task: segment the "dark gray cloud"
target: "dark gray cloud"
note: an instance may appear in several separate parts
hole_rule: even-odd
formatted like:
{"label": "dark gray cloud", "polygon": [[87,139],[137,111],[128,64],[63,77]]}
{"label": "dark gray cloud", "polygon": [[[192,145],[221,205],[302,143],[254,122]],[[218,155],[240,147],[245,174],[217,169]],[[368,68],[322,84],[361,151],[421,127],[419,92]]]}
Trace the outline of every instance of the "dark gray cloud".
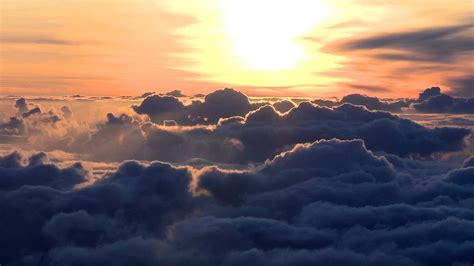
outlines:
{"label": "dark gray cloud", "polygon": [[[384,151],[404,156],[411,154],[428,155],[434,152],[449,149],[453,147],[461,148],[464,137],[469,133],[466,129],[443,128],[431,129],[425,128],[408,120],[401,119],[388,113],[380,112],[371,112],[364,108],[346,104],[331,109],[317,106],[304,102],[281,117],[271,108],[263,107],[247,115],[243,124],[237,123],[221,127],[217,131],[229,132],[228,136],[238,139],[249,152],[249,158],[268,158],[279,152],[280,149],[288,145],[322,139],[338,138],[345,139],[359,138],[364,139],[368,148],[377,151]],[[426,141],[431,142],[430,148],[426,149]],[[442,143],[451,143],[445,147]]]}
{"label": "dark gray cloud", "polygon": [[178,97],[178,98],[181,97],[188,97],[179,90],[172,90],[174,91],[167,92],[165,95],[169,96]]}
{"label": "dark gray cloud", "polygon": [[439,128],[429,129],[411,121],[397,117],[385,112],[372,112],[363,107],[346,104],[332,108],[319,107],[308,102],[304,102],[282,115],[270,106],[265,106],[251,112],[244,117],[234,117],[221,120],[217,126],[210,127],[176,128],[169,129],[164,127],[158,127],[152,124],[141,126],[144,132],[145,144],[134,150],[142,152],[146,151],[146,158],[178,162],[183,162],[195,158],[203,158],[211,161],[225,163],[237,163],[262,162],[294,144],[334,138],[345,139],[359,138],[364,140],[369,149],[375,151],[383,151],[401,156],[408,156],[412,155],[426,157],[440,152],[461,151],[464,147],[464,141],[470,132],[467,128]]}
{"label": "dark gray cloud", "polygon": [[139,95],[139,98],[145,98],[154,94],[156,93],[154,92],[147,92],[143,93],[140,97]]}
{"label": "dark gray cloud", "polygon": [[42,35],[29,35],[9,34],[0,34],[0,43],[9,44],[27,44],[50,45],[76,45],[77,43],[72,41],[58,38],[52,36]]}
{"label": "dark gray cloud", "polygon": [[20,114],[20,115],[26,112],[28,112],[29,108],[25,98],[18,98],[20,99],[16,100],[14,107],[18,109],[18,114]]}
{"label": "dark gray cloud", "polygon": [[424,91],[419,94],[418,102],[422,102],[429,99],[430,98],[434,96],[438,96],[441,95],[441,89],[438,87],[432,87],[424,90]]}
{"label": "dark gray cloud", "polygon": [[442,113],[465,114],[474,114],[474,98],[461,98],[453,97],[449,95],[441,93],[440,88],[436,87],[432,87],[434,88],[427,89],[422,93],[421,93],[417,103],[415,103],[412,105],[414,109],[420,112],[427,113]]}
{"label": "dark gray cloud", "polygon": [[403,100],[393,101],[389,102],[380,100],[376,97],[371,97],[366,95],[358,94],[352,94],[344,96],[340,101],[331,101],[318,99],[313,101],[312,102],[320,106],[329,107],[333,107],[341,105],[345,103],[349,103],[355,105],[363,106],[370,110],[376,110],[392,112],[401,112],[403,108],[407,107],[411,104],[409,100]]}
{"label": "dark gray cloud", "polygon": [[361,90],[371,92],[386,92],[390,91],[389,89],[377,86],[362,85],[354,84],[353,84],[348,85],[352,88],[359,90]]}
{"label": "dark gray cloud", "polygon": [[474,156],[472,156],[468,158],[464,161],[463,166],[463,167],[467,168],[468,167],[474,167]]}
{"label": "dark gray cloud", "polygon": [[284,113],[295,107],[296,107],[295,103],[289,100],[281,100],[274,103],[273,104],[274,109],[282,113]]}
{"label": "dark gray cloud", "polygon": [[175,120],[178,124],[183,125],[210,124],[216,124],[220,118],[225,118],[235,116],[243,116],[252,110],[254,110],[260,106],[260,104],[250,103],[248,97],[242,93],[234,90],[226,88],[222,90],[218,90],[205,96],[203,102],[199,101],[195,101],[186,106],[174,96],[168,96],[153,95],[145,98],[141,104],[132,106],[133,109],[139,114],[147,114],[153,122],[160,124],[165,120]]}
{"label": "dark gray cloud", "polygon": [[35,186],[46,186],[63,190],[71,189],[75,185],[84,182],[85,171],[80,163],[76,164],[69,168],[61,169],[52,164],[47,164],[47,158],[45,153],[39,153],[34,155],[29,158],[28,163],[24,164],[24,161],[20,153],[13,153],[0,158],[0,176],[2,176],[0,183],[0,190],[14,190],[26,185]]}
{"label": "dark gray cloud", "polygon": [[474,39],[469,32],[473,26],[472,24],[462,24],[453,26],[443,27],[429,28],[408,32],[382,34],[361,39],[349,41],[341,46],[347,50],[364,50],[389,49],[399,51],[395,53],[388,54],[384,52],[374,55],[377,57],[390,60],[416,61],[451,62],[458,56],[467,52],[472,52],[474,48]]}
{"label": "dark gray cloud", "polygon": [[[242,117],[238,116],[220,120],[219,125],[186,127],[168,127],[174,124],[173,120],[167,121],[164,127],[149,123],[140,122],[125,114],[118,116],[108,113],[106,122],[99,124],[94,131],[73,131],[59,139],[50,136],[47,130],[54,132],[59,125],[57,120],[62,119],[55,114],[45,114],[39,117],[30,116],[24,121],[16,118],[0,126],[3,135],[16,135],[36,140],[40,136],[40,143],[49,150],[57,149],[82,154],[86,158],[94,160],[118,161],[126,159],[155,160],[178,162],[184,162],[198,158],[221,163],[235,163],[262,162],[294,144],[311,141],[334,138],[347,139],[361,138],[365,140],[368,148],[375,151],[382,151],[403,156],[429,156],[441,152],[460,151],[464,146],[464,138],[471,132],[462,128],[441,128],[429,129],[408,120],[399,118],[388,113],[370,111],[365,108],[346,104],[331,108],[319,107],[308,102],[304,102],[282,115],[270,106],[265,106]],[[68,124],[65,118],[60,122]]]}
{"label": "dark gray cloud", "polygon": [[449,80],[448,79],[448,83],[452,86],[452,88],[449,92],[450,95],[461,97],[474,98],[474,75],[468,75],[463,77],[457,78],[453,78]]}
{"label": "dark gray cloud", "polygon": [[[72,152],[83,158],[101,162],[100,169],[85,170],[82,163],[51,162],[43,151],[27,156],[17,152],[0,157],[0,263],[7,265],[144,265],[226,265],[445,265],[469,265],[473,262],[474,234],[474,158],[464,149],[470,132],[467,128],[445,127],[444,121],[430,128],[384,111],[372,111],[368,109],[398,111],[407,101],[392,102],[362,95],[348,95],[339,102],[317,101],[332,108],[322,107],[301,99],[296,107],[293,101],[272,100],[273,104],[251,103],[246,95],[226,88],[207,95],[204,100],[186,105],[173,96],[148,95],[140,104],[133,107],[137,113],[147,115],[150,119],[138,115],[109,113],[97,124],[75,124],[71,108],[65,106],[59,111],[31,105],[25,99],[16,101],[17,116],[0,123],[0,138],[21,138],[20,147]],[[419,105],[443,95],[439,88],[432,88],[420,94]],[[460,159],[443,162],[433,158],[450,156],[456,151]],[[119,166],[103,166],[104,161],[122,161]],[[467,116],[458,116],[458,123],[470,124]],[[152,160],[179,162],[180,167]],[[151,160],[145,164],[134,160]]]}
{"label": "dark gray cloud", "polygon": [[[223,170],[212,166],[197,170],[185,167],[174,167],[165,163],[155,162],[145,165],[132,161],[122,163],[116,170],[106,174],[91,184],[66,191],[50,182],[32,183],[0,188],[0,206],[3,214],[0,224],[2,230],[0,260],[7,265],[174,265],[310,265],[318,264],[329,265],[467,265],[473,261],[474,215],[472,199],[474,195],[473,169],[468,158],[463,166],[456,167],[430,162],[402,158],[392,155],[378,156],[367,150],[362,140],[331,140],[297,145],[258,166],[242,170]],[[15,169],[19,172],[32,171],[32,167],[44,166],[44,154],[32,156],[26,164],[17,154],[0,157],[0,170]],[[70,169],[51,165],[47,170],[37,171],[32,177],[42,180],[56,171],[66,171]],[[86,172],[78,171],[76,183],[86,179]]]}
{"label": "dark gray cloud", "polygon": [[291,145],[304,142],[334,138],[347,139],[360,138],[365,140],[368,148],[375,151],[384,151],[402,156],[414,155],[419,156],[429,156],[436,153],[462,150],[465,137],[469,134],[469,130],[461,128],[441,128],[429,129],[407,120],[382,112],[371,112],[364,108],[346,104],[332,109],[319,107],[304,101],[297,107],[282,115],[269,106],[262,107],[244,117],[235,117],[221,120],[217,127],[182,128],[169,129],[150,125],[142,128],[145,132],[147,156],[154,159],[182,162],[195,158],[204,158],[215,162],[236,163],[261,162],[277,154]]}
{"label": "dark gray cloud", "polygon": [[25,125],[22,119],[17,118],[15,117],[11,117],[8,122],[0,123],[0,135],[1,137],[8,136],[23,136],[25,133]]}
{"label": "dark gray cloud", "polygon": [[329,104],[331,108],[321,107],[308,102],[301,102],[297,107],[290,100],[273,103],[283,114],[269,105],[255,109],[264,103],[251,104],[246,96],[235,91],[228,89],[209,94],[204,101],[185,105],[175,97],[154,95],[148,97],[139,105],[132,106],[136,112],[148,115],[153,122],[146,122],[127,114],[115,115],[109,112],[105,122],[94,125],[75,124],[70,118],[69,112],[43,112],[4,122],[0,127],[4,142],[12,141],[12,136],[25,138],[24,147],[30,149],[34,147],[41,150],[60,150],[79,154],[90,160],[109,161],[120,161],[125,159],[158,160],[182,163],[199,159],[220,163],[243,164],[254,162],[262,162],[295,144],[333,138],[346,139],[362,138],[370,150],[391,153],[401,156],[416,156],[429,157],[439,153],[459,151],[464,148],[464,140],[471,131],[463,128],[427,128],[406,119],[402,119],[387,112],[371,111],[366,109],[399,111],[408,104],[408,101],[389,102],[362,95],[348,95],[338,102],[317,102],[322,105]]}
{"label": "dark gray cloud", "polygon": [[[27,264],[34,265],[45,259],[46,252],[51,252],[51,258],[47,259],[47,265],[65,265],[79,261],[82,255],[88,255],[81,258],[87,260],[89,265],[97,265],[107,261],[107,264],[120,265],[112,262],[114,256],[126,254],[130,251],[105,252],[95,258],[89,252],[96,252],[90,249],[109,244],[115,247],[120,246],[121,241],[127,242],[132,241],[132,237],[142,237],[165,235],[165,225],[170,223],[185,213],[190,213],[191,197],[188,188],[191,178],[188,171],[157,163],[146,166],[133,162],[122,163],[116,171],[108,175],[91,186],[66,192],[57,189],[54,183],[43,181],[58,175],[54,172],[72,171],[52,166],[41,169],[32,169],[31,165],[15,165],[18,173],[35,171],[22,186],[3,186],[0,190],[0,204],[5,214],[0,222],[3,237],[0,242],[5,248],[0,253],[0,259],[7,265]],[[145,253],[123,260],[124,265],[134,264]],[[8,176],[0,175],[2,183],[11,179],[19,178],[19,182],[24,179],[20,176]],[[78,177],[85,178],[85,172],[77,172]],[[149,253],[143,260],[149,262]],[[11,168],[0,168],[5,172]],[[58,176],[58,181],[66,178]],[[64,252],[69,255],[63,258]]]}
{"label": "dark gray cloud", "polygon": [[23,116],[21,117],[26,118],[30,116],[35,114],[39,114],[41,113],[41,109],[39,107],[35,107],[26,112],[21,115]]}
{"label": "dark gray cloud", "polygon": [[151,120],[157,123],[161,123],[165,120],[176,120],[180,121],[186,119],[186,117],[183,111],[185,105],[175,97],[171,96],[152,95],[145,98],[140,105],[136,105],[132,106],[133,110],[139,114],[145,114],[149,116]]}
{"label": "dark gray cloud", "polygon": [[[474,213],[467,210],[472,192],[463,191],[464,182],[453,183],[451,177],[459,171],[467,180],[472,167],[452,171],[444,178],[430,181],[430,184],[421,185],[423,178],[419,172],[413,175],[407,173],[406,166],[395,166],[381,157],[377,158],[367,153],[360,143],[331,141],[296,147],[288,154],[284,154],[267,163],[264,167],[253,174],[248,172],[236,173],[213,170],[202,175],[199,185],[221,201],[232,205],[240,211],[250,214],[260,213],[265,217],[270,217],[307,227],[317,229],[326,228],[328,232],[339,232],[341,239],[335,242],[350,250],[372,254],[388,241],[395,244],[392,248],[385,250],[384,254],[405,259],[405,263],[428,264],[441,261],[447,263],[469,261],[465,251],[472,246],[468,236],[458,238],[460,249],[455,245],[451,245],[454,235],[462,235],[473,222]],[[451,254],[442,254],[429,252],[436,245]],[[459,192],[464,200],[456,201],[450,200]],[[459,209],[452,209],[459,204],[468,203]],[[344,154],[351,154],[349,159],[345,159]],[[450,229],[459,226],[459,230]],[[418,197],[418,192],[424,196]]]}

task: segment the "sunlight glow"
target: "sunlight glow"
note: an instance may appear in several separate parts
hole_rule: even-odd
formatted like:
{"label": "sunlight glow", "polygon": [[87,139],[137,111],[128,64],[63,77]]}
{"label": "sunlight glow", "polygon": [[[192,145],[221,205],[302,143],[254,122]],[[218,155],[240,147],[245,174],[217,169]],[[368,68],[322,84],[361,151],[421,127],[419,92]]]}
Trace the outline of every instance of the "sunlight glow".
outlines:
{"label": "sunlight glow", "polygon": [[303,46],[297,42],[297,38],[310,31],[330,14],[330,9],[322,4],[322,1],[314,0],[244,0],[237,1],[232,0],[221,0],[221,7],[223,14],[223,18],[227,33],[231,39],[234,56],[248,68],[251,70],[274,71],[293,69],[299,61],[306,59],[306,53]]}

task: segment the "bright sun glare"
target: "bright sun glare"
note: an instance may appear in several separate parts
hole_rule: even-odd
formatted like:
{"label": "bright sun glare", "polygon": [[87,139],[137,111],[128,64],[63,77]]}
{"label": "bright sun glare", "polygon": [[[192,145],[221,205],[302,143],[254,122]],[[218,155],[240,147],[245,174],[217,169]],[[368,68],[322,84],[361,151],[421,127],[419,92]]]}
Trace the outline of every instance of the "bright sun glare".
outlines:
{"label": "bright sun glare", "polygon": [[234,55],[250,70],[269,71],[278,71],[291,69],[295,67],[297,63],[306,58],[306,54],[303,46],[297,42],[298,38],[312,30],[315,26],[329,15],[330,10],[317,0],[221,0],[221,5],[225,27],[231,41]]}

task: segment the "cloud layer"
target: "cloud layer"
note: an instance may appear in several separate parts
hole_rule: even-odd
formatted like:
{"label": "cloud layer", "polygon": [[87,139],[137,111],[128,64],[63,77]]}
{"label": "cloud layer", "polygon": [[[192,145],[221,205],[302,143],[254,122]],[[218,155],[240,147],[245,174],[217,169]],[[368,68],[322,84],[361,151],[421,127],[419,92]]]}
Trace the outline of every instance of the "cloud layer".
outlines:
{"label": "cloud layer", "polygon": [[350,103],[350,104],[363,106],[370,110],[377,110],[391,112],[401,112],[403,107],[408,107],[411,101],[405,100],[400,100],[389,102],[383,101],[375,97],[371,97],[366,95],[356,94],[345,95],[340,101],[332,101],[317,99],[312,102],[320,106],[331,107],[337,106],[346,103]]}
{"label": "cloud layer", "polygon": [[[438,97],[451,97],[456,104],[470,100],[443,95],[439,88],[433,87],[421,93],[419,99],[392,101],[361,95],[348,95],[339,101],[271,99],[254,100],[232,89],[219,90],[204,97],[203,101],[167,95],[147,94],[123,113],[111,108],[100,122],[80,121],[72,108],[59,102],[54,109],[21,98],[12,103],[14,116],[0,123],[0,141],[9,147],[33,150],[28,152],[13,152],[0,156],[0,227],[2,231],[0,258],[2,265],[252,265],[469,265],[472,261],[474,214],[474,159],[470,145],[472,122],[468,114],[445,116],[417,111],[421,106],[435,102]],[[85,161],[75,163],[49,153],[67,152]],[[422,116],[422,125],[401,117]]]}
{"label": "cloud layer", "polygon": [[[295,144],[335,138],[342,139],[363,139],[370,150],[389,153],[404,157],[411,156],[430,157],[440,153],[461,151],[465,146],[465,141],[471,130],[465,128],[445,127],[428,128],[391,114],[387,111],[403,112],[411,101],[414,110],[439,111],[426,109],[441,93],[438,87],[424,91],[417,100],[385,102],[373,97],[358,95],[349,95],[337,102],[316,100],[312,102],[304,101],[297,105],[289,100],[282,100],[272,103],[263,101],[252,103],[246,95],[231,89],[220,90],[206,96],[203,101],[193,101],[187,105],[174,96],[149,95],[138,105],[132,105],[133,112],[116,115],[110,112],[105,116],[106,120],[97,124],[87,124],[74,119],[73,111],[67,106],[62,106],[59,111],[53,109],[47,112],[23,99],[18,100],[15,105],[18,110],[17,116],[0,124],[1,141],[25,148],[47,151],[58,150],[78,154],[85,159],[97,161],[119,161],[127,159],[150,160],[158,160],[182,163],[203,160],[220,163],[243,164],[255,162],[261,163]],[[459,102],[471,103],[469,99],[451,98],[460,106]]]}
{"label": "cloud layer", "polygon": [[[86,171],[77,171],[78,167],[66,168],[44,164],[44,155],[33,155],[27,164],[16,154],[0,158],[2,171],[37,172],[33,175],[20,177],[23,186],[3,186],[0,193],[0,204],[5,214],[0,222],[4,232],[0,241],[5,248],[0,253],[0,259],[7,265],[135,265],[190,265],[306,265],[318,264],[385,265],[470,264],[474,258],[471,254],[474,219],[472,199],[474,195],[472,157],[456,169],[446,165],[400,158],[394,155],[378,156],[367,150],[361,140],[330,140],[296,145],[258,167],[244,170],[224,170],[211,166],[199,170],[189,167],[176,167],[163,163],[155,162],[145,165],[132,161],[122,163],[118,169],[87,185],[80,185],[86,178]],[[69,179],[63,175],[68,184],[59,186],[48,180],[37,182],[33,180],[72,170],[78,178]],[[1,175],[2,184],[7,178]]]}
{"label": "cloud layer", "polygon": [[[462,128],[438,128],[430,129],[419,125],[409,120],[403,119],[384,112],[371,112],[364,108],[347,104],[332,108],[319,107],[307,102],[303,102],[297,107],[284,114],[280,114],[270,106],[265,106],[249,113],[244,117],[234,117],[221,120],[218,126],[211,128],[175,128],[171,129],[153,126],[144,129],[148,147],[157,152],[165,150],[165,156],[171,155],[173,150],[179,151],[176,158],[160,157],[161,160],[172,159],[180,161],[197,157],[224,162],[261,162],[277,154],[287,147],[299,143],[331,138],[348,139],[360,138],[366,142],[368,148],[375,151],[382,151],[403,156],[415,155],[422,156],[428,156],[434,153],[461,150],[464,144],[464,138],[469,134],[469,130]],[[219,154],[220,158],[214,155]]]}

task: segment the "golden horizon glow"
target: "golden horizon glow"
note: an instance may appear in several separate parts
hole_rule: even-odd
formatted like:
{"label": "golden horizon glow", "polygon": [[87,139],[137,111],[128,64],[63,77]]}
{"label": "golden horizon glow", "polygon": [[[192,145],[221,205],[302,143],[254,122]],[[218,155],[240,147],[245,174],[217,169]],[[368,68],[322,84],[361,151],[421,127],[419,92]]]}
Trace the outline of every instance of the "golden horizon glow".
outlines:
{"label": "golden horizon glow", "polygon": [[[362,3],[355,0],[196,0],[137,0],[133,1],[101,0],[54,1],[50,0],[3,0],[0,5],[0,94],[50,94],[118,95],[123,94],[140,94],[145,91],[166,91],[179,89],[189,94],[207,92],[223,87],[234,87],[250,95],[309,96],[339,96],[356,92],[367,93],[385,97],[411,97],[424,88],[435,85],[450,89],[450,79],[468,75],[473,66],[471,53],[457,53],[451,58],[440,58],[439,62],[412,54],[403,59],[406,45],[358,49],[343,49],[341,45],[358,39],[460,25],[468,21],[472,24],[473,1],[465,0],[449,6],[443,1],[431,1],[429,6],[424,0],[404,1],[369,0]],[[422,47],[415,47],[410,51],[423,53]],[[455,35],[443,38],[448,40]]]}

